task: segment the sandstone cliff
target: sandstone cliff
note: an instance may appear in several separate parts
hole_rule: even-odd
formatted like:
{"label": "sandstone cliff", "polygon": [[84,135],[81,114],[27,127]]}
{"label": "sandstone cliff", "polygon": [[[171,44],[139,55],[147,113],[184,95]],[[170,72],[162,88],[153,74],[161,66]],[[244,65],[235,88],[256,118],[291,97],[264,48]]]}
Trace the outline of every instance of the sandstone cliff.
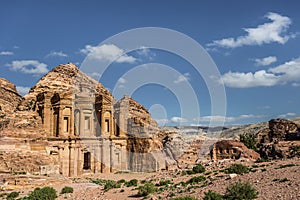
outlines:
{"label": "sandstone cliff", "polygon": [[290,120],[284,119],[273,119],[268,122],[269,127],[257,133],[257,140],[259,144],[260,149],[260,153],[262,157],[271,159],[282,158],[286,158],[296,156],[300,156],[300,149],[299,151],[300,143],[300,126],[294,122]]}
{"label": "sandstone cliff", "polygon": [[0,130],[1,130],[9,124],[11,118],[14,118],[10,115],[12,115],[22,100],[22,99],[21,95],[17,92],[16,87],[15,85],[11,83],[7,80],[2,78],[0,78]]}

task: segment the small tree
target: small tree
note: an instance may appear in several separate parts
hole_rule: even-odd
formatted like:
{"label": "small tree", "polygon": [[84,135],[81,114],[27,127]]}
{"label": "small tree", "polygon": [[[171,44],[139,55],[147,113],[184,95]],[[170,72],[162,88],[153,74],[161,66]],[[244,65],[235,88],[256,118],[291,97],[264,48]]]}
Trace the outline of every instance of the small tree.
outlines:
{"label": "small tree", "polygon": [[241,174],[248,173],[250,171],[248,167],[241,164],[232,164],[230,167],[225,170],[225,172],[229,174],[232,173]]}
{"label": "small tree", "polygon": [[70,187],[66,186],[62,189],[60,194],[70,193],[74,193],[72,192],[74,191],[72,187]]}
{"label": "small tree", "polygon": [[157,189],[154,184],[150,183],[145,183],[144,185],[139,187],[138,190],[138,194],[136,195],[143,197],[148,196],[148,195],[153,193],[156,192]]}
{"label": "small tree", "polygon": [[12,200],[18,197],[19,196],[19,192],[12,192],[8,194],[6,199],[8,200]]}
{"label": "small tree", "polygon": [[240,140],[243,144],[244,143],[247,148],[252,149],[255,151],[257,151],[257,146],[256,137],[254,133],[248,133],[250,134],[243,133],[245,134],[241,134],[240,136]]}
{"label": "small tree", "polygon": [[195,166],[194,166],[192,170],[194,173],[201,173],[205,172],[205,167],[200,164],[199,164]]}
{"label": "small tree", "polygon": [[57,194],[55,189],[51,187],[45,187],[41,188],[36,188],[33,192],[32,191],[28,197],[28,200],[42,200],[40,199],[47,200],[55,200],[57,198]]}
{"label": "small tree", "polygon": [[207,179],[203,176],[195,176],[193,177],[186,182],[188,184],[196,184],[200,182],[204,181]]}
{"label": "small tree", "polygon": [[222,198],[222,195],[211,190],[208,190],[210,191],[203,193],[205,194],[204,199],[205,200],[222,200],[223,196]]}
{"label": "small tree", "polygon": [[133,179],[129,181],[124,183],[124,184],[126,187],[137,186],[138,184],[138,180],[137,179]]}
{"label": "small tree", "polygon": [[248,182],[246,182],[244,183],[239,180],[238,182],[232,184],[227,187],[225,195],[224,194],[224,199],[229,200],[252,200],[256,198],[257,198],[258,194],[257,190],[251,186],[252,185]]}

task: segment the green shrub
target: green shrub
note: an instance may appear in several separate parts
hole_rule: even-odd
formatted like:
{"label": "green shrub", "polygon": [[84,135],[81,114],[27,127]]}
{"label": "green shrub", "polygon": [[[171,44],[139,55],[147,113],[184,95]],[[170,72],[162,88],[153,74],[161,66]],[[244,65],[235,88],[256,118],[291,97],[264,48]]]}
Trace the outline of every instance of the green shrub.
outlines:
{"label": "green shrub", "polygon": [[48,187],[38,188],[34,189],[27,198],[29,200],[53,200],[57,198],[57,194],[55,189],[51,187],[46,186]]}
{"label": "green shrub", "polygon": [[204,181],[207,179],[203,176],[196,176],[194,177],[193,177],[186,182],[188,184],[196,184],[200,182]]}
{"label": "green shrub", "polygon": [[18,197],[19,196],[19,192],[12,192],[8,194],[6,198],[8,200],[12,200]]}
{"label": "green shrub", "polygon": [[232,173],[241,174],[248,173],[250,171],[248,167],[241,164],[232,164],[232,165],[224,171],[228,174]]}
{"label": "green shrub", "polygon": [[181,174],[183,176],[187,175],[187,172],[186,171],[182,171]]}
{"label": "green shrub", "polygon": [[72,187],[65,186],[64,189],[63,187],[60,193],[60,194],[73,193],[73,191],[74,191]]}
{"label": "green shrub", "polygon": [[121,179],[116,182],[118,183],[122,183],[120,184],[127,182],[123,179]]}
{"label": "green shrub", "polygon": [[297,166],[294,164],[285,164],[287,165],[283,165],[278,168],[283,168]]}
{"label": "green shrub", "polygon": [[110,189],[115,188],[120,188],[121,187],[121,183],[117,183],[116,181],[111,180],[107,180],[104,186],[104,190],[107,191]]}
{"label": "green shrub", "polygon": [[143,185],[138,188],[138,193],[137,195],[141,197],[144,197],[149,195],[150,194],[155,193],[157,189],[154,184],[150,183],[147,183]]}
{"label": "green shrub", "polygon": [[205,167],[200,164],[197,165],[192,168],[192,171],[195,173],[201,173],[205,172]]}
{"label": "green shrub", "polygon": [[99,185],[105,185],[107,181],[108,180],[98,179],[94,179],[96,180],[91,180],[91,182]]}
{"label": "green shrub", "polygon": [[137,179],[133,179],[129,181],[124,183],[124,184],[126,187],[137,186],[138,184],[138,180]]}
{"label": "green shrub", "polygon": [[205,195],[203,200],[222,200],[223,196],[222,198],[222,195],[211,190],[208,190],[210,191],[204,193]]}
{"label": "green shrub", "polygon": [[197,200],[197,198],[189,196],[183,196],[181,197],[177,197],[171,200]]}
{"label": "green shrub", "polygon": [[186,172],[185,170],[186,174],[191,175],[196,173],[192,170],[186,170]]}
{"label": "green shrub", "polygon": [[224,194],[224,199],[229,200],[252,200],[256,198],[257,198],[258,194],[257,190],[251,186],[252,185],[248,182],[246,182],[244,183],[239,180],[238,182],[232,184],[227,187],[225,195]]}
{"label": "green shrub", "polygon": [[157,184],[155,185],[158,186],[164,186],[168,185],[173,184],[170,180],[162,180]]}
{"label": "green shrub", "polygon": [[257,151],[257,145],[256,138],[255,134],[251,133],[248,134],[244,133],[246,134],[241,134],[240,137],[240,141],[245,144],[246,147],[250,149],[254,149],[252,150]]}
{"label": "green shrub", "polygon": [[265,162],[269,162],[269,160],[264,158],[259,158],[254,162],[258,163]]}

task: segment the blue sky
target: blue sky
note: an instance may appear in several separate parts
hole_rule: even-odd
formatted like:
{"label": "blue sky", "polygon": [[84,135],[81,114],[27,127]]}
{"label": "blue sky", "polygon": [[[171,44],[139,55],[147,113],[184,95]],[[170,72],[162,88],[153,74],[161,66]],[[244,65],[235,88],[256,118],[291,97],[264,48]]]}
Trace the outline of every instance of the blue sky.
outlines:
{"label": "blue sky", "polygon": [[[300,115],[299,99],[300,79],[300,3],[296,1],[208,1],[78,1],[25,1],[3,0],[0,3],[0,76],[9,80],[16,85],[20,93],[24,94],[38,81],[40,77],[59,64],[63,63],[72,62],[80,66],[88,54],[95,54],[98,60],[109,60],[113,61],[109,68],[101,78],[101,82],[111,90],[118,84],[119,92],[116,98],[120,98],[122,91],[130,81],[122,76],[127,72],[137,66],[149,63],[158,63],[169,66],[180,74],[173,79],[174,87],[179,88],[187,81],[196,93],[199,105],[200,113],[193,113],[193,107],[187,108],[187,112],[183,117],[181,106],[176,94],[168,88],[158,84],[148,84],[140,87],[131,95],[137,100],[148,108],[154,117],[163,125],[176,125],[180,124],[189,125],[207,125],[211,120],[220,121],[225,120],[226,124],[244,124],[263,121],[278,117],[296,117]],[[156,49],[150,49],[142,46],[139,50],[127,53],[117,45],[110,44],[98,45],[103,41],[114,35],[127,30],[144,27],[159,27],[174,30],[184,34],[196,41],[207,51],[215,63],[221,76],[216,78],[215,82],[224,83],[226,94],[226,116],[212,115],[210,93],[204,81],[187,61],[172,53]],[[91,76],[97,77],[97,72],[90,73]],[[142,75],[137,79],[144,79],[147,75]],[[163,72],[157,72],[160,76]]]}

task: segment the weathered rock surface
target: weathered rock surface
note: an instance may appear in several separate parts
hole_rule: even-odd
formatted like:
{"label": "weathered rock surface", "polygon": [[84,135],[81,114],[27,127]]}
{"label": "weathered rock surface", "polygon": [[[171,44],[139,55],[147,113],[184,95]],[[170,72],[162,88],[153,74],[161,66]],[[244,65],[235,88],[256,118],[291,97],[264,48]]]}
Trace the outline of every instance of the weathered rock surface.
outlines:
{"label": "weathered rock surface", "polygon": [[[300,155],[300,148],[298,148],[300,145],[300,131],[299,127],[296,123],[286,119],[273,119],[269,121],[269,127],[259,132],[258,132],[257,136],[260,148],[260,154],[265,158],[271,159],[286,158]],[[299,150],[299,155],[298,153]]]}
{"label": "weathered rock surface", "polygon": [[22,96],[17,92],[16,87],[16,86],[7,80],[2,78],[0,78],[0,106],[1,104],[0,111],[1,111],[9,113],[13,112],[21,101],[22,100]]}
{"label": "weathered rock surface", "polygon": [[0,78],[0,130],[1,130],[9,124],[9,121],[11,117],[10,115],[14,112],[17,107],[22,100],[22,96],[17,92],[16,87],[16,86],[7,80],[2,78]]}
{"label": "weathered rock surface", "polygon": [[258,153],[251,149],[248,149],[242,142],[238,141],[227,140],[224,140],[216,142],[211,151],[211,155],[212,159],[216,160],[225,159],[237,159],[244,158],[249,159],[256,160],[261,157],[260,156]]}

